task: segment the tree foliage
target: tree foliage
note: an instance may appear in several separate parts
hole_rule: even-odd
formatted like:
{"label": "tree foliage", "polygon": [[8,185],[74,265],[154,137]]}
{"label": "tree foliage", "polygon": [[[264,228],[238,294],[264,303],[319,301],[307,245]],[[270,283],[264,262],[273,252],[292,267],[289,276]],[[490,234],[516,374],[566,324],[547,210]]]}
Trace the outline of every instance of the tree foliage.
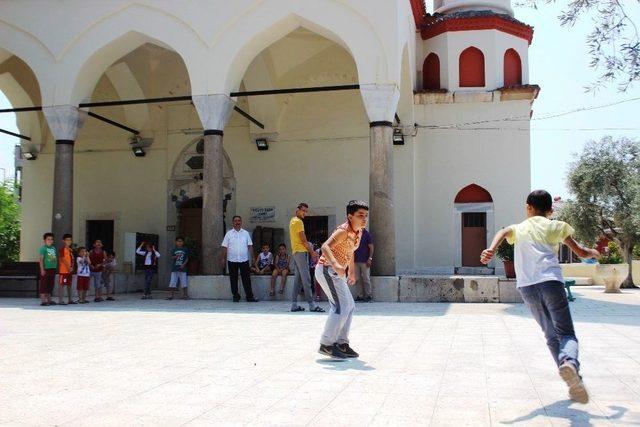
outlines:
{"label": "tree foliage", "polygon": [[[640,0],[573,0],[568,3],[558,18],[562,26],[570,27],[574,26],[576,22],[589,12],[593,12],[593,28],[586,38],[591,57],[591,67],[600,72],[598,78],[585,89],[592,91],[608,84],[617,83],[619,90],[624,92],[635,82],[640,81],[640,33],[636,21],[640,13]],[[518,4],[537,8],[539,4],[555,3],[557,0],[521,0]]]}
{"label": "tree foliage", "polygon": [[5,182],[4,184],[0,184],[0,261],[17,261],[19,257],[20,227],[20,207],[15,198],[13,184],[9,182]]}
{"label": "tree foliage", "polygon": [[576,230],[576,238],[588,244],[594,244],[602,235],[617,243],[626,262],[631,262],[633,246],[640,243],[640,142],[624,138],[614,139],[609,135],[598,141],[589,141],[583,151],[570,166],[568,176],[568,187],[574,198],[566,202],[559,213],[559,218],[569,222]]}

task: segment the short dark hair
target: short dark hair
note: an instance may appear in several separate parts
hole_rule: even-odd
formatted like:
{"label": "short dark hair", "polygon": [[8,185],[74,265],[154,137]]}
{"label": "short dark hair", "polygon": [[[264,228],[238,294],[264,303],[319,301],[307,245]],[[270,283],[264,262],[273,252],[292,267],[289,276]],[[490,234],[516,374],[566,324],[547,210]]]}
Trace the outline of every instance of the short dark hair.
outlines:
{"label": "short dark hair", "polygon": [[68,233],[67,233],[63,235],[63,240],[67,239],[68,238],[72,238],[72,235]]}
{"label": "short dark hair", "polygon": [[77,253],[78,253],[83,250],[87,250],[87,248],[83,246],[77,248]]}
{"label": "short dark hair", "polygon": [[108,255],[111,255],[115,257],[116,255],[115,251],[108,251]]}
{"label": "short dark hair", "polygon": [[543,214],[552,210],[552,196],[547,191],[543,190],[535,190],[530,193],[527,198],[526,203],[538,212]]}
{"label": "short dark hair", "polygon": [[360,200],[351,200],[347,205],[346,209],[347,215],[353,214],[358,211],[358,210],[363,209],[367,211],[369,210],[369,206],[367,202]]}
{"label": "short dark hair", "polygon": [[179,236],[175,238],[175,241],[180,241],[178,240],[184,241],[184,238],[181,236]]}
{"label": "short dark hair", "polygon": [[241,220],[242,220],[242,217],[239,215],[235,215],[232,217],[232,221],[233,221],[237,218]]}
{"label": "short dark hair", "polygon": [[93,244],[94,244],[99,241],[102,243],[102,239],[98,238],[97,238],[93,240]]}
{"label": "short dark hair", "polygon": [[286,244],[282,243],[278,245],[278,248],[282,247],[286,248]]}
{"label": "short dark hair", "polygon": [[261,246],[263,247],[265,246],[270,247],[270,244],[266,242],[263,242]]}
{"label": "short dark hair", "polygon": [[50,232],[48,232],[43,234],[43,240],[45,240],[49,237],[50,237],[54,238],[54,234]]}
{"label": "short dark hair", "polygon": [[297,209],[299,209],[303,208],[303,207],[308,209],[309,207],[307,203],[303,202],[302,202],[298,204]]}

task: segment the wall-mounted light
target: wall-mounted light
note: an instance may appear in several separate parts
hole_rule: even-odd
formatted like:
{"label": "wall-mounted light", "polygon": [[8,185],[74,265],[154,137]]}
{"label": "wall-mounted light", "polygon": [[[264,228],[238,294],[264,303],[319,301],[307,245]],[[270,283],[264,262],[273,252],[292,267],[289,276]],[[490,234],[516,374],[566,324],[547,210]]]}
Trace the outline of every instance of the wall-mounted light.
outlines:
{"label": "wall-mounted light", "polygon": [[147,154],[146,153],[143,148],[139,147],[132,147],[132,151],[135,156],[138,157],[143,157]]}
{"label": "wall-mounted light", "polygon": [[401,128],[394,128],[393,135],[393,145],[404,145],[404,136]]}
{"label": "wall-mounted light", "polygon": [[22,157],[26,160],[34,160],[38,157],[37,156],[35,153],[29,152],[22,152]]}
{"label": "wall-mounted light", "polygon": [[269,149],[268,143],[266,139],[265,139],[260,138],[255,140],[257,148],[260,151],[265,151]]}

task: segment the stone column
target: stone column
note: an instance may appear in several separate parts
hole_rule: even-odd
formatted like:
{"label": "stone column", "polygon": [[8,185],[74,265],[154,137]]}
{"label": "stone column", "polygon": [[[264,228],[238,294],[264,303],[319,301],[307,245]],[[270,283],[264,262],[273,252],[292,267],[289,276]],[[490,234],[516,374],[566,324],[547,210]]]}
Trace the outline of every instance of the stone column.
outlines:
{"label": "stone column", "polygon": [[372,269],[372,274],[380,276],[395,276],[396,270],[395,221],[393,187],[393,123],[399,99],[399,90],[397,85],[361,85],[361,93],[370,122],[370,165],[369,178],[370,230],[376,247]]}
{"label": "stone column", "polygon": [[223,161],[224,157],[223,150],[223,130],[233,110],[235,102],[225,94],[193,96],[193,101],[204,128],[204,151],[203,184],[202,235],[202,273],[208,275],[220,275],[224,271],[220,264],[221,244],[224,236],[223,213]]}
{"label": "stone column", "polygon": [[79,130],[83,125],[86,113],[73,106],[59,106],[43,107],[43,112],[49,127],[55,139],[55,157],[53,191],[52,231],[58,244],[62,243],[62,235],[68,233],[73,234],[73,164],[74,144]]}

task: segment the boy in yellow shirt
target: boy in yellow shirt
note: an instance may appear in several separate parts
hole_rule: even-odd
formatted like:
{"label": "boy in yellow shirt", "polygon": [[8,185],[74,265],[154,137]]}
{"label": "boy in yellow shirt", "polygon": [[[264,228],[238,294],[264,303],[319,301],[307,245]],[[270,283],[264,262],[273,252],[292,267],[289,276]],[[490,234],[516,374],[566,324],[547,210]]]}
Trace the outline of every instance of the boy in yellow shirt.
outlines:
{"label": "boy in yellow shirt", "polygon": [[580,403],[587,403],[589,399],[587,390],[579,373],[578,346],[564,285],[564,281],[557,256],[560,243],[564,243],[581,258],[600,258],[599,252],[582,246],[573,239],[574,230],[568,223],[548,219],[552,212],[552,196],[544,190],[536,190],[529,194],[526,201],[527,219],[521,223],[509,226],[499,231],[494,238],[490,247],[482,252],[481,260],[485,265],[492,259],[497,248],[504,239],[515,246],[514,252],[517,286],[525,303],[544,332],[547,340],[547,345],[558,367],[560,376],[568,385],[570,399]]}

